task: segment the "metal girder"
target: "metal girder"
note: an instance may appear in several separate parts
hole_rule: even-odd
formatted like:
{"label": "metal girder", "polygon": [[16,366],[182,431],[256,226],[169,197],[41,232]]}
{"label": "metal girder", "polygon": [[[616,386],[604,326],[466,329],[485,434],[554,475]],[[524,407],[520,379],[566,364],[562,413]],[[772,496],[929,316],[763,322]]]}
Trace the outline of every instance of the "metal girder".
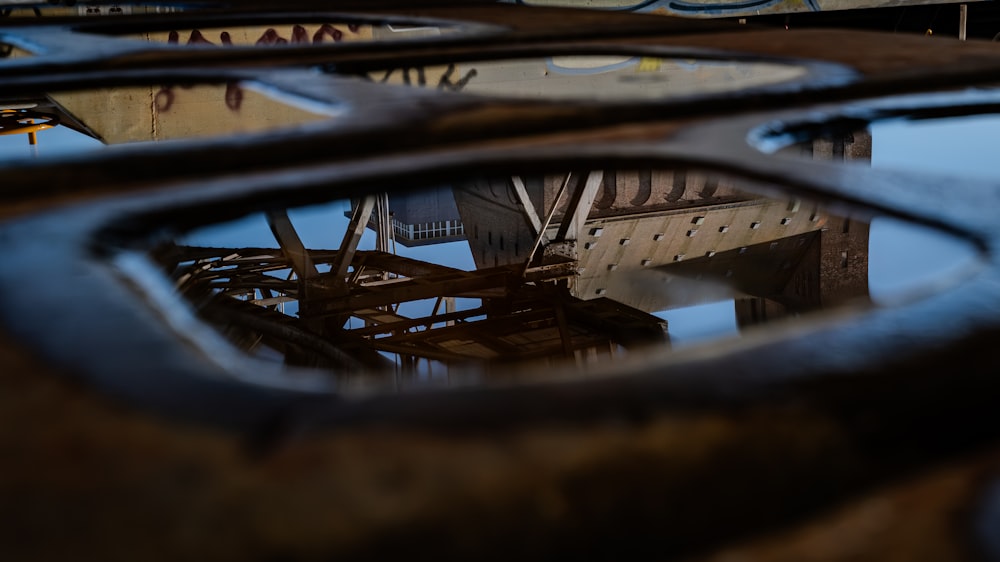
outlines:
{"label": "metal girder", "polygon": [[438,275],[451,275],[464,273],[460,270],[436,264],[379,251],[356,251],[354,265],[360,267],[373,268],[407,277],[416,277]]}
{"label": "metal girder", "polygon": [[579,239],[583,226],[592,207],[604,176],[603,170],[596,170],[588,173],[583,182],[579,182],[567,206],[554,241],[559,242]]}
{"label": "metal girder", "polygon": [[326,316],[345,313],[358,309],[373,308],[398,303],[432,298],[444,295],[449,296],[459,296],[481,290],[495,288],[505,289],[515,285],[520,278],[510,267],[500,267],[486,270],[442,276],[403,279],[374,289],[362,288],[344,296],[314,299],[312,302],[317,308],[309,314]]}
{"label": "metal girder", "polygon": [[[422,326],[427,327],[433,324],[448,323],[483,315],[487,312],[485,308],[480,307],[472,309],[443,313],[417,318],[402,319],[388,323],[380,323],[376,325],[351,330],[352,333],[362,336],[371,336],[386,333],[399,332]],[[357,310],[353,314],[358,315]]]}
{"label": "metal girder", "polygon": [[546,238],[545,233],[557,212],[560,203],[573,177],[572,171],[565,176],[565,177],[552,201],[552,205],[541,224],[536,235],[531,249],[525,262],[522,271],[522,277],[527,271],[531,266],[537,252],[542,243]]}
{"label": "metal girder", "polygon": [[520,176],[511,176],[511,182],[516,201],[521,208],[531,232],[532,236],[537,237],[542,236],[542,245],[548,240],[544,237],[544,229],[542,225],[542,221],[529,196],[523,180]]}
{"label": "metal girder", "polygon": [[356,372],[370,372],[372,368],[387,366],[384,361],[377,364],[363,363],[326,339],[294,325],[294,319],[277,312],[239,300],[223,298],[212,300],[201,307],[201,314],[208,319],[227,325],[238,325],[286,343],[302,347],[330,361],[338,367]]}
{"label": "metal girder", "polygon": [[331,269],[330,274],[336,279],[341,280],[345,279],[348,270],[352,262],[363,232],[368,224],[379,195],[372,194],[361,197],[353,211],[350,222],[340,245],[337,258],[331,262]]}
{"label": "metal girder", "polygon": [[317,278],[319,273],[308,252],[298,235],[285,210],[273,210],[267,212],[267,221],[269,226],[284,254],[288,259],[292,268],[300,279],[309,280]]}

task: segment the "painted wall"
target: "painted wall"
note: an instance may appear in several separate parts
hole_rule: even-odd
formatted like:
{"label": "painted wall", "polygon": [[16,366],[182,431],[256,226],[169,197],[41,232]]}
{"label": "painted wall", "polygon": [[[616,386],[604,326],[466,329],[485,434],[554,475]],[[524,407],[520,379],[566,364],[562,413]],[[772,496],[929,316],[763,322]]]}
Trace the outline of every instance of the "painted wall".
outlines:
{"label": "painted wall", "polygon": [[501,0],[508,3],[538,6],[555,6],[644,12],[686,17],[710,18],[715,17],[733,17],[804,12],[826,11],[950,3],[960,3],[956,1],[918,0]]}

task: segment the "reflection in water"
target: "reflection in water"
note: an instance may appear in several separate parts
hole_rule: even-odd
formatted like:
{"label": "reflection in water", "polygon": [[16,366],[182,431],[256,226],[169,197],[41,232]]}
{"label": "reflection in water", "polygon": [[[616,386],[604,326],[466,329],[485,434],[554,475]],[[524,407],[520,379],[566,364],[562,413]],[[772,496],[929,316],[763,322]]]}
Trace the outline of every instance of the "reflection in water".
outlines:
{"label": "reflection in water", "polygon": [[181,9],[173,6],[139,6],[115,3],[106,4],[91,4],[61,7],[57,6],[36,6],[16,7],[16,6],[0,8],[0,18],[8,17],[17,18],[33,18],[79,16],[93,17],[167,13],[181,11]]}
{"label": "reflection in water", "polygon": [[40,111],[33,105],[22,104],[19,106],[0,108],[0,135],[27,134],[31,144],[35,144],[36,136],[39,131],[50,129],[58,125],[60,120],[56,113]]}
{"label": "reflection in water", "polygon": [[[520,362],[584,365],[711,336],[732,336],[745,329],[847,303],[869,304],[869,225],[849,217],[832,215],[807,201],[767,199],[748,192],[726,177],[689,170],[586,169],[554,174],[475,177],[415,192],[373,194],[357,200],[335,202],[310,210],[282,210],[245,218],[236,228],[211,227],[156,248],[154,255],[205,319],[219,327],[236,344],[261,358],[343,372],[380,372],[423,381],[490,373],[494,366]],[[814,158],[867,159],[871,138],[862,130],[849,138],[818,140],[808,149]],[[887,274],[914,275],[893,265]],[[925,266],[923,282],[938,281]]]}
{"label": "reflection in water", "polygon": [[555,174],[473,178],[415,193],[374,195],[330,204],[308,216],[279,210],[245,220],[241,228],[258,221],[243,244],[218,245],[228,234],[223,230],[197,232],[157,248],[154,255],[207,320],[220,327],[236,344],[262,358],[341,371],[391,372],[424,380],[472,372],[489,373],[492,366],[518,361],[584,365],[657,346],[670,346],[673,331],[685,332],[662,319],[673,311],[725,302],[730,324],[741,329],[847,302],[868,302],[868,226],[848,218],[833,216],[806,202],[772,200],[747,193],[725,178],[691,171],[606,169]]}
{"label": "reflection in water", "polygon": [[866,129],[847,132],[838,132],[825,134],[808,141],[793,143],[778,150],[778,154],[794,157],[801,157],[818,160],[861,163],[865,165],[871,165],[873,154],[873,141],[877,138],[872,131]]}
{"label": "reflection in water", "polygon": [[[114,144],[248,133],[294,126],[326,119],[330,116],[311,112],[276,100],[239,83],[217,84],[118,87],[54,94],[47,98],[1,107],[7,110],[27,105],[54,122],[106,144]],[[92,143],[80,142],[80,149]]]}
{"label": "reflection in water", "polygon": [[[741,89],[791,80],[805,74],[802,67],[771,63],[743,63],[669,59],[652,57],[584,55],[446,64],[437,66],[369,69],[362,73],[368,80],[504,96],[594,99],[657,99],[673,96]],[[115,144],[258,132],[281,127],[291,127],[328,118],[258,93],[245,83],[232,82],[221,84],[177,84],[106,88],[54,94],[43,100],[65,124],[106,144]],[[456,28],[406,27],[345,22],[328,22],[177,30],[137,33],[130,38],[191,47],[263,46],[385,40],[440,35]],[[12,57],[27,54],[6,46],[0,55]]]}
{"label": "reflection in water", "polygon": [[932,229],[886,217],[877,217],[872,220],[870,240],[870,292],[874,302],[890,304],[914,294],[919,294],[940,286],[949,284],[969,274],[979,259],[976,249],[965,241],[942,235]]}
{"label": "reflection in water", "polygon": [[226,84],[170,85],[155,87],[132,87],[110,88],[52,95],[52,100],[83,123],[98,138],[109,144],[161,140],[254,132],[298,125],[321,120],[328,117],[280,102],[239,83]]}
{"label": "reflection in water", "polygon": [[33,56],[27,51],[20,49],[13,45],[4,43],[0,43],[0,64],[5,59],[13,59]]}
{"label": "reflection in water", "polygon": [[[820,158],[837,161],[856,160],[872,167],[914,172],[929,172],[945,176],[977,178],[991,180],[995,178],[995,152],[993,140],[1000,125],[1000,114],[975,112],[982,109],[970,104],[964,110],[970,114],[958,115],[945,112],[929,98],[927,107],[920,109],[904,109],[913,101],[889,99],[870,102],[869,110],[874,114],[881,112],[891,116],[876,117],[866,123],[859,117],[851,115],[830,118],[824,121],[790,120],[781,124],[768,123],[751,134],[751,141],[760,151],[792,157]],[[993,90],[976,91],[973,100],[994,100],[996,96]],[[968,92],[953,92],[949,95],[957,97],[970,96]],[[867,125],[867,131],[854,131],[862,122]],[[855,109],[866,108],[865,103]]]}
{"label": "reflection in water", "polygon": [[40,156],[50,156],[74,154],[101,144],[90,132],[82,129],[80,125],[48,100],[38,99],[4,103],[0,102],[0,162]]}
{"label": "reflection in water", "polygon": [[270,26],[244,26],[224,28],[205,28],[142,33],[130,37],[148,40],[155,43],[165,43],[174,45],[215,46],[229,47],[236,46],[269,46],[295,44],[316,44],[342,42],[373,41],[375,37],[373,26],[350,23],[318,23],[316,24],[290,24]]}
{"label": "reflection in water", "polygon": [[1000,126],[1000,116],[993,114],[917,120],[899,119],[873,122],[871,126],[873,134],[878,141],[873,147],[872,166],[876,168],[886,168],[944,173],[949,175],[975,177],[991,180],[996,179],[996,159],[995,138]]}
{"label": "reflection in water", "polygon": [[[645,348],[683,343],[686,325],[701,324],[696,332],[722,334],[849,302],[869,303],[869,226],[850,217],[833,216],[804,201],[781,201],[753,195],[727,178],[694,170],[608,169],[599,166],[555,174],[474,177],[411,194],[377,194],[332,204],[307,230],[297,210],[278,210],[261,217],[256,238],[223,242],[201,233],[156,248],[155,256],[206,320],[220,327],[234,343],[262,358],[341,371],[388,372],[432,379],[519,361],[585,365],[598,359],[627,355]],[[734,89],[789,80],[803,74],[799,67],[765,63],[737,64],[638,57],[579,56],[375,70],[365,74],[371,80],[499,95],[635,99]],[[64,125],[110,144],[247,132],[300,124],[326,118],[276,101],[236,83],[102,89],[55,95],[38,103]],[[375,39],[389,27],[316,24],[311,27],[173,31],[143,35],[147,40],[189,45],[273,45]],[[785,149],[816,159],[869,161],[873,144],[869,132],[857,130]],[[399,31],[418,34],[434,31],[423,28]]]}
{"label": "reflection in water", "polygon": [[[114,144],[258,132],[283,127],[291,127],[328,118],[329,114],[314,113],[279,101],[255,91],[246,84],[232,82],[223,84],[168,84],[157,86],[119,87],[53,94],[39,102],[48,107],[49,112],[77,131],[108,144]],[[266,46],[388,40],[439,35],[454,30],[446,27],[408,27],[333,22],[177,30],[141,33],[129,37],[154,42],[197,47],[212,46]],[[132,12],[128,6],[86,6],[87,15],[113,15]],[[13,58],[31,55],[10,45],[0,44],[0,58]]]}
{"label": "reflection in water", "polygon": [[0,107],[0,137],[13,137],[19,135],[25,135],[29,146],[36,151],[38,132],[51,129],[59,125],[60,119],[58,115],[52,112],[43,111],[38,109],[37,104],[31,103],[21,103],[19,104],[12,104],[5,107]]}
{"label": "reflection in water", "polygon": [[[726,300],[732,301],[739,325],[746,326],[867,297],[867,224],[829,215],[803,202],[766,199],[743,192],[721,177],[690,172],[647,170],[635,172],[607,170],[591,172],[576,182],[573,200],[560,199],[558,189],[573,184],[572,174],[557,187],[559,176],[529,179],[514,178],[507,187],[507,193],[536,193],[518,200],[499,196],[491,199],[463,188],[454,194],[464,212],[465,226],[478,267],[487,267],[526,259],[525,245],[530,247],[534,230],[521,227],[520,209],[559,207],[560,229],[545,239],[544,254],[572,258],[577,267],[571,290],[580,299],[604,298],[648,312],[657,313]],[[504,193],[503,186],[490,185],[491,194]],[[578,199],[580,206],[574,217],[569,211]],[[729,321],[720,321],[723,331]]]}
{"label": "reflection in water", "polygon": [[762,62],[726,62],[702,60],[682,60],[643,56],[574,55],[534,59],[521,59],[473,61],[434,66],[392,68],[369,71],[365,76],[375,81],[432,87],[493,96],[543,99],[622,100],[662,99],[668,97],[731,91],[786,82],[804,76],[805,69],[797,66]]}
{"label": "reflection in water", "polygon": [[327,43],[385,41],[439,36],[457,30],[457,28],[444,26],[424,27],[352,22],[328,22],[318,23],[293,23],[266,25],[221,27],[217,28],[179,29],[162,32],[148,32],[127,36],[136,39],[143,39],[151,42],[181,45],[233,47],[238,46],[251,46],[260,47],[290,45],[315,45]]}
{"label": "reflection in water", "polygon": [[[990,139],[1000,124],[995,114],[911,120],[907,119],[875,120],[867,130],[844,132],[845,127],[831,123],[826,134],[809,142],[792,143],[777,150],[780,155],[870,165],[874,168],[929,172],[948,176],[990,179],[995,176],[993,151]],[[970,245],[927,228],[884,217],[879,217],[872,221],[870,240],[872,263],[870,274],[871,297],[877,303],[891,303],[897,301],[901,294],[918,293],[934,283],[967,274],[970,268],[977,260],[976,252]]]}

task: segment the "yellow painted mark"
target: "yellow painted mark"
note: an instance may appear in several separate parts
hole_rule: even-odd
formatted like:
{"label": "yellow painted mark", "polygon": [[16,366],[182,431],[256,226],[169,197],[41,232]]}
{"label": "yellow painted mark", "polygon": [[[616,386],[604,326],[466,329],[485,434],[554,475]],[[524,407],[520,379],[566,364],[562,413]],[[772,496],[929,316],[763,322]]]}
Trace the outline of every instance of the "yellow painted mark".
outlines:
{"label": "yellow painted mark", "polygon": [[662,59],[653,57],[642,57],[637,68],[637,72],[658,72],[661,68]]}

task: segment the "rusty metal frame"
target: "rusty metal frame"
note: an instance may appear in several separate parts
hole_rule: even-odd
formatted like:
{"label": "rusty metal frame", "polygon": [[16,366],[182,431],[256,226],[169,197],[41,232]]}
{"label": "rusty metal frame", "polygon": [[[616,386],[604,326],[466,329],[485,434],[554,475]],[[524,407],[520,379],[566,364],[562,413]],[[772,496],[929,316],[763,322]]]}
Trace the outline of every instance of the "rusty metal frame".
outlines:
{"label": "rusty metal frame", "polygon": [[[0,319],[6,332],[27,348],[101,392],[160,415],[253,433],[279,419],[285,427],[325,428],[380,424],[455,430],[496,429],[541,422],[575,423],[611,417],[758,408],[780,411],[790,403],[833,419],[854,446],[862,468],[846,486],[868,486],[914,462],[967,451],[1000,436],[995,404],[1000,358],[993,346],[1000,334],[1000,234],[995,215],[1000,182],[950,179],[780,158],[760,150],[773,131],[823,130],[846,118],[864,121],[889,111],[975,114],[1000,108],[1000,92],[960,92],[1000,82],[1000,50],[994,45],[845,31],[787,31],[628,15],[538,10],[528,19],[517,6],[475,4],[330,13],[303,3],[301,17],[426,18],[472,23],[475,31],[438,41],[257,50],[160,49],[82,33],[90,29],[246,21],[231,13],[86,22],[1,21],[0,42],[53,49],[50,53],[0,66],[4,96],[122,84],[240,81],[328,109],[336,120],[237,139],[221,138],[117,150],[46,164],[11,164],[0,167],[0,237],[6,249],[0,274]],[[206,328],[168,289],[143,251],[160,235],[252,212],[365,193],[402,180],[414,185],[476,172],[519,173],[585,169],[595,159],[610,167],[689,167],[737,177],[766,191],[805,197],[864,215],[887,215],[929,226],[964,239],[982,254],[979,271],[958,283],[893,307],[840,311],[703,350],[681,351],[605,367],[578,381],[571,372],[532,373],[496,384],[415,393],[380,392],[380,388],[310,372],[281,384]],[[390,86],[311,70],[316,65],[342,72],[439,61],[583,52],[797,63],[810,71],[792,83],[737,92],[637,103],[508,100]],[[300,15],[251,12],[246,18],[291,20]],[[927,431],[918,447],[906,437],[915,431]]]}

